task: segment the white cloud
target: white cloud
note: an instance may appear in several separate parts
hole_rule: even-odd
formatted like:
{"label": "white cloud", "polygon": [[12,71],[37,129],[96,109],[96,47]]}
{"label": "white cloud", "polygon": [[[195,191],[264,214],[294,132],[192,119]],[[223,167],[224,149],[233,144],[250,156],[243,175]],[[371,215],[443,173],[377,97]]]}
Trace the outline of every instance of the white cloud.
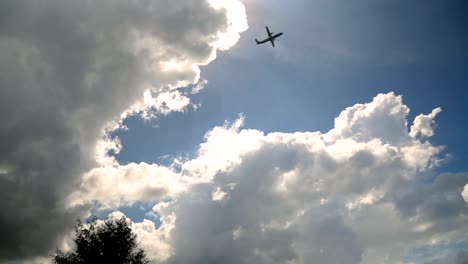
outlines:
{"label": "white cloud", "polygon": [[396,96],[392,92],[387,94],[380,94],[375,97],[372,102],[364,104],[357,104],[342,111],[339,116],[335,120],[335,129],[328,134],[333,137],[338,137],[351,138],[359,142],[364,141],[370,141],[370,139],[380,139],[387,143],[394,145],[405,144],[410,138],[408,134],[407,122],[406,117],[409,112],[409,108],[403,104],[401,96]]}
{"label": "white cloud", "polygon": [[414,138],[415,137],[419,135],[423,136],[424,137],[429,137],[433,136],[434,132],[434,128],[435,123],[433,119],[434,119],[436,115],[442,111],[443,110],[439,107],[433,110],[430,114],[426,115],[421,114],[416,117],[410,131],[410,136]]}
{"label": "white cloud", "polygon": [[208,80],[202,80],[198,82],[192,89],[191,94],[196,94],[198,93],[205,88],[205,87],[208,83]]}
{"label": "white cloud", "polygon": [[[239,263],[309,263],[311,258],[321,263],[401,263],[410,250],[421,246],[463,240],[467,231],[468,209],[459,192],[468,180],[468,173],[439,175],[433,183],[425,183],[424,175],[436,166],[441,148],[411,136],[406,121],[409,108],[403,104],[400,96],[390,93],[377,95],[372,102],[346,108],[335,121],[336,127],[325,133],[316,132],[276,133],[265,134],[261,131],[243,128],[243,115],[235,123],[214,128],[205,135],[205,142],[200,144],[197,158],[183,162],[181,175],[169,177],[183,179],[182,189],[172,192],[171,202],[157,204],[153,209],[160,217],[176,216],[169,237],[163,241],[172,253],[164,263],[204,263],[208,262]],[[139,200],[131,193],[144,193],[145,185],[137,186],[135,190],[129,193],[127,200]]]}
{"label": "white cloud", "polygon": [[462,195],[464,199],[468,206],[468,185],[467,183],[464,187],[464,189],[462,193]]}
{"label": "white cloud", "polygon": [[179,174],[166,167],[155,164],[139,163],[130,163],[126,165],[106,166],[93,169],[84,175],[82,181],[79,191],[73,193],[68,199],[69,206],[85,205],[97,200],[102,208],[116,208],[120,206],[131,205],[138,201],[159,201],[163,199],[174,195],[186,189],[186,185],[181,178]]}
{"label": "white cloud", "polygon": [[[123,213],[120,211],[113,211],[108,214],[108,219],[118,219],[125,217],[127,222],[136,236],[136,240],[138,244],[145,252],[148,259],[153,263],[160,263],[165,261],[173,254],[172,249],[166,242],[170,237],[170,232],[174,227],[174,223],[176,219],[174,215],[169,215],[161,218],[162,223],[157,229],[155,223],[148,219],[144,219],[140,222],[134,222]],[[59,247],[62,250],[68,251],[73,250],[74,244],[72,240],[75,236],[75,233],[67,235],[67,241]],[[41,258],[33,259],[25,263],[37,264],[50,263],[50,258]],[[102,225],[105,223],[105,219],[100,221],[99,219],[94,222],[98,225]],[[88,229],[90,225],[85,223],[84,227]]]}
{"label": "white cloud", "polygon": [[133,232],[137,235],[137,239],[140,245],[144,250],[147,255],[148,259],[154,262],[158,263],[166,261],[173,253],[172,248],[166,241],[170,239],[171,231],[174,228],[174,224],[176,220],[174,215],[170,215],[161,219],[162,221],[162,225],[156,229],[155,223],[145,218],[141,223],[132,223],[132,228]]}
{"label": "white cloud", "polygon": [[221,36],[212,43],[215,47],[222,50],[226,50],[233,46],[238,41],[240,37],[239,33],[247,30],[248,26],[245,8],[245,6],[239,1],[210,0],[209,0],[210,4],[216,9],[222,9],[226,10],[228,29],[221,32]]}
{"label": "white cloud", "polygon": [[236,228],[232,230],[232,235],[234,240],[239,240],[243,234],[244,232],[243,228],[240,226],[236,226]]}
{"label": "white cloud", "polygon": [[241,155],[248,152],[259,148],[262,143],[259,139],[264,135],[261,131],[253,130],[239,130],[243,126],[244,118],[241,114],[239,119],[233,124],[226,123],[223,127],[216,127],[210,131],[205,135],[206,141],[199,146],[197,158],[186,162],[182,165],[183,175],[193,179],[195,182],[206,181],[210,181],[218,171],[225,171],[241,162]]}
{"label": "white cloud", "polygon": [[212,200],[216,201],[220,201],[224,199],[225,198],[227,193],[223,192],[220,187],[216,187],[218,188],[213,192],[212,193]]}

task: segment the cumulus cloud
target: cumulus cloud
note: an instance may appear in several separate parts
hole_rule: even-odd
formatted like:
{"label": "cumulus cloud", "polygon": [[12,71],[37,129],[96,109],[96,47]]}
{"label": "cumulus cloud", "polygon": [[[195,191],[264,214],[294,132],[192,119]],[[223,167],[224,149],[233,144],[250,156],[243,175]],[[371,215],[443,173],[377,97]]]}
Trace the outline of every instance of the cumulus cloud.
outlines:
{"label": "cumulus cloud", "polygon": [[259,130],[242,129],[243,117],[230,126],[218,127],[207,133],[206,142],[200,145],[199,157],[184,164],[184,173],[203,181],[192,186],[189,192],[178,195],[175,201],[164,208],[162,214],[173,213],[177,218],[169,243],[175,252],[166,263],[183,263],[189,260],[193,263],[310,263],[311,258],[320,263],[402,263],[407,250],[426,244],[460,240],[467,231],[468,212],[460,194],[461,188],[468,180],[468,173],[442,174],[432,183],[425,183],[424,173],[428,173],[438,159],[441,148],[412,137],[409,132],[406,117],[410,109],[402,103],[402,98],[392,93],[377,95],[371,103],[354,105],[344,110],[335,121],[335,127],[328,132],[280,133],[265,134]]}
{"label": "cumulus cloud", "polygon": [[352,138],[357,141],[368,141],[375,138],[376,139],[385,140],[385,142],[394,145],[405,144],[410,138],[407,131],[407,122],[406,117],[409,112],[409,108],[402,103],[402,96],[397,96],[393,93],[387,94],[380,94],[375,97],[372,102],[364,104],[357,104],[344,110],[340,114],[335,120],[335,128],[331,131],[330,136],[348,138]]}
{"label": "cumulus cloud", "polygon": [[159,201],[165,198],[170,197],[186,189],[184,182],[182,182],[178,174],[169,168],[155,164],[139,163],[130,163],[126,165],[97,167],[91,170],[84,175],[78,192],[74,192],[68,199],[67,205],[73,207],[79,205],[88,204],[92,202],[98,202],[101,209],[108,208],[117,208],[121,206],[128,206],[138,201]]}
{"label": "cumulus cloud", "polygon": [[[124,217],[131,228],[133,233],[136,234],[136,241],[140,247],[144,250],[150,260],[158,263],[163,262],[169,258],[172,253],[172,248],[164,241],[170,238],[170,232],[174,226],[175,217],[171,215],[161,218],[162,223],[157,229],[155,223],[147,219],[144,219],[140,222],[133,222],[130,218],[120,211],[112,211],[107,217],[107,219],[120,219]],[[64,238],[63,242],[60,246],[62,249],[68,251],[72,250],[75,245],[72,238],[76,235],[71,233],[66,237]],[[50,258],[38,257],[38,258],[22,261],[20,263],[41,264],[50,263]],[[96,219],[94,223],[98,225],[104,225],[105,220],[100,219]],[[90,224],[84,223],[84,228],[89,228]]]}
{"label": "cumulus cloud", "polygon": [[[0,121],[0,191],[2,200],[0,222],[0,261],[8,261],[47,254],[55,245],[59,236],[68,230],[76,218],[85,214],[87,210],[86,204],[72,208],[66,203],[68,194],[80,186],[82,173],[88,172],[85,179],[104,174],[103,164],[110,161],[101,153],[96,153],[96,144],[105,136],[105,130],[116,126],[121,118],[149,110],[180,111],[190,103],[177,91],[178,87],[197,82],[200,74],[199,66],[207,64],[216,57],[216,49],[227,49],[239,39],[239,33],[247,28],[244,6],[238,1],[142,1],[119,0],[115,1],[6,0],[1,2],[0,15]],[[111,169],[105,173],[116,173],[121,182],[140,179],[132,178],[134,168],[130,165],[122,169],[122,174]],[[165,181],[146,179],[150,191],[164,195]],[[147,166],[147,170],[159,176],[158,168]],[[117,148],[111,144],[103,147],[113,149]],[[107,174],[96,181],[102,183]],[[97,191],[94,198],[102,198]],[[141,197],[135,192],[134,200]]]}
{"label": "cumulus cloud", "polygon": [[[169,258],[172,254],[172,248],[164,241],[170,239],[171,231],[174,227],[175,218],[173,214],[162,218],[162,224],[156,229],[155,223],[145,218],[142,222],[134,222],[121,212],[119,211],[115,211],[109,214],[109,218],[118,218],[125,217],[137,237],[137,242],[144,250],[148,258],[154,262],[163,262]],[[105,222],[98,219],[98,224]]]}
{"label": "cumulus cloud", "polygon": [[144,163],[119,164],[108,152],[117,152],[123,147],[118,140],[106,137],[106,132],[120,126],[120,119],[136,113],[151,117],[153,110],[163,114],[182,110],[190,104],[187,94],[180,91],[179,87],[198,82],[201,65],[205,65],[215,58],[216,50],[231,47],[247,27],[244,6],[238,1],[133,1],[119,0],[113,1],[5,0],[0,11],[0,120],[0,191],[2,200],[0,222],[0,261],[39,262],[44,255],[65,239],[75,218],[86,215],[92,201],[107,209],[142,201],[156,202],[151,213],[162,222],[160,226],[147,219],[131,225],[153,263],[309,263],[312,259],[320,263],[400,263],[412,247],[466,240],[468,214],[466,205],[468,173],[441,174],[434,180],[425,176],[440,160],[441,147],[432,145],[427,139],[434,134],[434,119],[440,109],[418,116],[409,128],[407,118],[409,109],[395,93],[379,94],[372,101],[347,108],[336,118],[334,128],[327,132],[265,133],[259,130],[243,128],[244,117],[209,130],[194,159],[175,162],[171,167]]}
{"label": "cumulus cloud", "polygon": [[426,137],[430,137],[433,136],[434,132],[433,128],[435,124],[434,119],[436,115],[442,111],[443,110],[439,107],[434,109],[431,113],[427,115],[422,115],[424,114],[419,115],[415,118],[414,123],[411,127],[410,134],[413,137],[417,137],[415,136],[419,135]]}
{"label": "cumulus cloud", "polygon": [[[335,127],[328,132],[264,133],[258,130],[243,128],[244,118],[242,114],[237,121],[214,128],[205,135],[205,141],[200,144],[197,157],[182,163],[179,178],[187,189],[174,192],[171,201],[155,205],[153,214],[162,217],[171,217],[169,236],[159,239],[171,252],[166,260],[154,259],[155,263],[310,263],[311,259],[320,263],[403,263],[410,250],[430,244],[434,245],[466,240],[468,210],[460,192],[468,180],[468,173],[442,174],[432,180],[429,176],[432,168],[437,165],[442,148],[412,135],[407,123],[409,108],[403,104],[401,96],[389,93],[377,95],[371,102],[346,108],[335,120]],[[143,198],[130,195],[126,199],[135,200]],[[425,139],[431,135],[425,132]]]}

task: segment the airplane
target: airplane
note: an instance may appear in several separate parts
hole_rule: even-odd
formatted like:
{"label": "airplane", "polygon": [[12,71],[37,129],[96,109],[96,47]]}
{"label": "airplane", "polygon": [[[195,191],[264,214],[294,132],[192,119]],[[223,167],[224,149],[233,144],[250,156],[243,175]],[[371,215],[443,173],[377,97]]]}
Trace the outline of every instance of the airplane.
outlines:
{"label": "airplane", "polygon": [[260,41],[259,42],[256,38],[255,40],[257,44],[257,45],[265,43],[269,41],[270,41],[273,47],[275,47],[274,40],[278,37],[282,35],[284,33],[278,33],[274,35],[272,31],[271,33],[267,25],[266,27],[266,29],[268,36],[268,38],[264,40]]}

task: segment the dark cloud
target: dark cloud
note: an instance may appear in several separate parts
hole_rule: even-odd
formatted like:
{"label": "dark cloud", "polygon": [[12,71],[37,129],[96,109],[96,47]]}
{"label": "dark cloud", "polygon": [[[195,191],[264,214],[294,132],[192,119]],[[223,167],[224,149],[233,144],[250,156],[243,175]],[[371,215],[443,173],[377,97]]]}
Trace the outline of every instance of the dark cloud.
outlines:
{"label": "dark cloud", "polygon": [[468,251],[466,250],[462,250],[457,253],[456,262],[455,264],[468,264]]}
{"label": "dark cloud", "polygon": [[402,186],[389,195],[394,196],[395,202],[403,217],[410,218],[417,215],[423,219],[433,221],[451,221],[462,215],[468,215],[468,208],[461,194],[465,183],[468,182],[468,173],[446,173],[437,176],[434,182],[420,183],[416,182],[410,185]]}
{"label": "dark cloud", "polygon": [[[74,224],[74,219],[83,215],[85,208],[68,208],[64,198],[79,185],[81,174],[95,166],[95,144],[103,135],[103,129],[112,121],[119,120],[120,114],[142,98],[143,91],[151,87],[156,91],[163,85],[176,85],[179,81],[192,82],[198,78],[198,72],[191,67],[207,63],[215,50],[212,42],[220,38],[218,34],[228,29],[225,9],[215,9],[206,1],[115,1],[5,0],[0,5],[0,121],[0,197],[3,201],[0,205],[0,262],[46,254],[58,244],[57,238]],[[178,73],[164,71],[161,64],[172,59],[183,60],[189,65]]]}

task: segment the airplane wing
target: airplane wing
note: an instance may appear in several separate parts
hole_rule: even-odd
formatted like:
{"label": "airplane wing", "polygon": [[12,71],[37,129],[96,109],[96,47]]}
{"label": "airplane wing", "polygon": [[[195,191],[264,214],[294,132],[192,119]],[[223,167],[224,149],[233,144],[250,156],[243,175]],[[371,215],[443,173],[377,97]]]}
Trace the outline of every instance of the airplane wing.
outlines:
{"label": "airplane wing", "polygon": [[274,40],[274,38],[271,38],[270,41],[273,47],[275,47]]}
{"label": "airplane wing", "polygon": [[272,34],[269,29],[267,25],[266,27],[266,30],[269,38],[270,37],[271,37]]}

